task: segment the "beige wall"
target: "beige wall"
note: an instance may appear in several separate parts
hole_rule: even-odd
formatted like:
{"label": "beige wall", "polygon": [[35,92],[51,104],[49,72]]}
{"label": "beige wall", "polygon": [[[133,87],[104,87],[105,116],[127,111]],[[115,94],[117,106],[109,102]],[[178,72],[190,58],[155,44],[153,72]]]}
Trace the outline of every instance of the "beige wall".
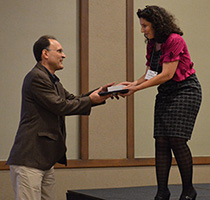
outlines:
{"label": "beige wall", "polygon": [[[95,88],[106,83],[112,83],[114,80],[117,83],[124,81],[126,78],[126,26],[125,22],[126,20],[125,12],[126,8],[126,0],[115,1],[111,0],[101,1],[93,0],[89,2],[89,76],[90,88]],[[116,101],[110,100],[107,101],[106,106],[97,107],[93,109],[90,117],[89,142],[90,159],[122,158],[126,158],[126,117],[125,100]]]}
{"label": "beige wall", "polygon": [[[66,54],[65,69],[58,73],[64,86],[73,93],[78,93],[79,68],[78,57],[78,0],[62,0],[58,2],[54,0],[36,1],[18,0],[8,0],[0,6],[0,30],[1,70],[0,89],[2,97],[0,107],[2,114],[0,120],[1,129],[0,134],[0,160],[6,160],[13,141],[18,124],[20,111],[20,93],[23,77],[35,63],[32,53],[32,46],[35,40],[41,35],[48,33],[55,35],[63,46]],[[89,75],[90,83],[89,88],[94,88],[112,81],[120,82],[126,79],[126,51],[125,46],[126,22],[125,18],[126,0],[89,0],[89,66],[90,70]],[[192,143],[193,152],[196,151],[196,155],[209,155],[205,145],[208,141],[207,131],[210,125],[207,123],[209,107],[207,100],[210,94],[207,89],[208,82],[208,53],[207,27],[203,22],[209,14],[206,10],[210,3],[204,0],[198,4],[196,0],[186,1],[173,1],[155,1],[158,4],[163,5],[176,15],[183,30],[199,77],[203,86],[204,96],[203,104],[196,127]],[[108,188],[113,187],[125,187],[147,185],[156,185],[154,167],[126,167],[124,168],[60,169],[56,169],[57,191],[57,200],[65,199],[65,192],[70,189]],[[94,159],[103,158],[126,158],[126,126],[125,100],[121,98],[120,102],[108,100],[107,105],[94,109],[89,120],[90,144],[90,158]],[[148,157],[153,156],[152,124],[155,89],[148,89],[135,95],[135,101],[141,102],[134,107],[138,114],[135,118],[135,125],[136,157]],[[68,158],[78,158],[78,117],[69,117],[67,121],[67,131],[69,132],[67,140],[68,150]],[[137,78],[144,68],[145,45],[139,32],[135,14],[135,77]],[[0,199],[13,199],[13,194],[8,171],[0,171]],[[210,171],[210,166],[194,166],[194,183],[206,183],[210,181],[209,175]],[[177,167],[173,167],[169,182],[175,184],[180,183]],[[145,6],[144,1],[135,0],[135,8]],[[146,1],[147,5],[153,1]]]}

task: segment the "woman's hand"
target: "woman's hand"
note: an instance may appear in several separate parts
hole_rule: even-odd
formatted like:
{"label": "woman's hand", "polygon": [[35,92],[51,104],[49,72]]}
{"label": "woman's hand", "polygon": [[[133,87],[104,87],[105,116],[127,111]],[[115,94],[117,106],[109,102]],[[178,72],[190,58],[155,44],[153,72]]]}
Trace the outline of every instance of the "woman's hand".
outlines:
{"label": "woman's hand", "polygon": [[134,84],[134,82],[130,82],[127,81],[123,82],[122,82],[116,85],[123,85],[128,86],[132,84]]}
{"label": "woman's hand", "polygon": [[123,89],[126,89],[130,90],[126,93],[124,93],[122,94],[123,93],[118,94],[122,97],[124,97],[132,95],[136,92],[136,86],[132,84],[131,84],[127,86]]}
{"label": "woman's hand", "polygon": [[126,87],[122,89],[126,89],[130,90],[126,93],[122,93],[124,94],[120,93],[118,95],[120,96],[124,98],[124,97],[129,96],[133,94],[134,94],[134,93],[136,90],[136,80],[135,82],[131,82],[125,81],[127,82],[122,82],[119,84],[117,85],[125,85]]}

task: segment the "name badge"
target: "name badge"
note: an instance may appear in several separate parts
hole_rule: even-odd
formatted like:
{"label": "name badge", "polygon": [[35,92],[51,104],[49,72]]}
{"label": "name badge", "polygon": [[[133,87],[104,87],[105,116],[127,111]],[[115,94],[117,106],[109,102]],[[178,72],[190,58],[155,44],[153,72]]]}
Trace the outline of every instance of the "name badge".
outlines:
{"label": "name badge", "polygon": [[146,74],[145,79],[148,80],[156,76],[157,76],[158,72],[154,71],[149,69]]}

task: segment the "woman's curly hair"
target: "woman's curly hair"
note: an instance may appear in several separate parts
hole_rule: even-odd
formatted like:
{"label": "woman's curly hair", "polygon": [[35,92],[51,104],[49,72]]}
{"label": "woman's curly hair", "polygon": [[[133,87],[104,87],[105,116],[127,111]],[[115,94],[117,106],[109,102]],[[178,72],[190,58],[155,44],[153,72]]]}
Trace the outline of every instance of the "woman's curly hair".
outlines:
{"label": "woman's curly hair", "polygon": [[164,43],[170,35],[172,33],[176,33],[180,35],[183,35],[183,33],[179,27],[175,24],[175,18],[163,8],[156,6],[145,6],[147,7],[142,10],[138,9],[138,10],[137,14],[139,18],[142,18],[146,20],[151,23],[155,33],[155,37],[154,39],[159,43]]}

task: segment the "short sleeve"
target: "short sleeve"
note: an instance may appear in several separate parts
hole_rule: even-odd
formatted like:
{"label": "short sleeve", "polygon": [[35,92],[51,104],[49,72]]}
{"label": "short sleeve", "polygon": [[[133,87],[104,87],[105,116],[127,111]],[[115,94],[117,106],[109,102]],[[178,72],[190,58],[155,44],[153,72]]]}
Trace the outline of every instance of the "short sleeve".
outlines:
{"label": "short sleeve", "polygon": [[168,62],[172,62],[178,60],[180,60],[180,56],[184,53],[184,49],[185,43],[183,39],[180,35],[176,34],[172,34],[163,45],[162,48],[162,55],[160,59],[161,59],[161,63]]}

